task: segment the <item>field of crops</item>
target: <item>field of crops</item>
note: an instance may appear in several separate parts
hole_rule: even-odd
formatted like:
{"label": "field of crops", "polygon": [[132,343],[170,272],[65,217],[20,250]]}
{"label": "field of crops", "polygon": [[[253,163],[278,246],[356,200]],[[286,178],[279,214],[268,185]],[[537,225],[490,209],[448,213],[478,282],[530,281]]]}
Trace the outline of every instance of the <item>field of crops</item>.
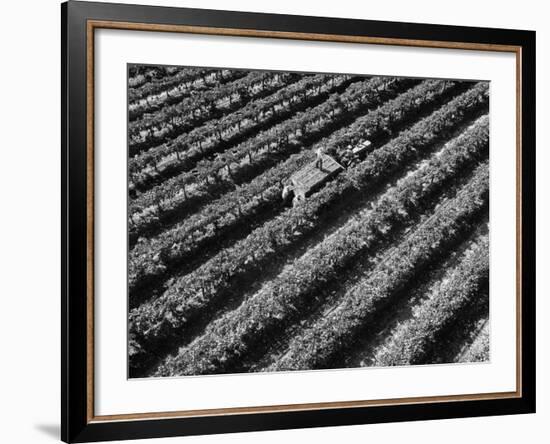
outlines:
{"label": "field of crops", "polygon": [[128,71],[128,146],[129,196],[128,235],[129,377],[148,377],[487,361],[489,350],[489,83],[390,77],[134,65]]}

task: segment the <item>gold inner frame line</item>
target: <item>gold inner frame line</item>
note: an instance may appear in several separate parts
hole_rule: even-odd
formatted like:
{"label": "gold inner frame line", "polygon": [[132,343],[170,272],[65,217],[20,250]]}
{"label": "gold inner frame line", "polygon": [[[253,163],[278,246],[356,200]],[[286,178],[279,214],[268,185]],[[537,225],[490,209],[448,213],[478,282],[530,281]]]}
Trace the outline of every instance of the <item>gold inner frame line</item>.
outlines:
{"label": "gold inner frame line", "polygon": [[[522,192],[521,188],[522,178],[522,111],[521,107],[522,91],[522,46],[491,44],[356,36],[225,28],[139,23],[116,21],[87,20],[87,145],[86,149],[87,165],[87,354],[87,423],[97,422],[175,418],[301,411],[414,404],[519,398],[522,394],[522,352],[521,341],[522,327],[521,308],[522,304],[521,279],[521,266],[522,246],[521,233],[522,219],[521,208]],[[99,28],[138,31],[169,32],[242,37],[270,38],[347,43],[355,43],[430,48],[455,49],[514,53],[516,57],[516,391],[442,396],[411,397],[387,399],[314,403],[245,407],[120,414],[95,416],[94,410],[94,266],[94,31]]]}

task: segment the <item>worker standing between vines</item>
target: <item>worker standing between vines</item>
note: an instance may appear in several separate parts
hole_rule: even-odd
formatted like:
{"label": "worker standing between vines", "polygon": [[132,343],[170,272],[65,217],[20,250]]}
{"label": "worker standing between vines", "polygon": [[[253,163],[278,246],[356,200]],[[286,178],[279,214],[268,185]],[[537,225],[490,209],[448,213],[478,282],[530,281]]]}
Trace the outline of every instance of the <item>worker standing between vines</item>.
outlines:
{"label": "worker standing between vines", "polygon": [[322,171],[323,153],[323,147],[319,147],[316,151],[316,165],[315,163],[316,168],[317,168]]}
{"label": "worker standing between vines", "polygon": [[294,197],[294,192],[293,187],[289,185],[285,185],[282,192],[282,198],[285,203],[287,202],[291,202]]}

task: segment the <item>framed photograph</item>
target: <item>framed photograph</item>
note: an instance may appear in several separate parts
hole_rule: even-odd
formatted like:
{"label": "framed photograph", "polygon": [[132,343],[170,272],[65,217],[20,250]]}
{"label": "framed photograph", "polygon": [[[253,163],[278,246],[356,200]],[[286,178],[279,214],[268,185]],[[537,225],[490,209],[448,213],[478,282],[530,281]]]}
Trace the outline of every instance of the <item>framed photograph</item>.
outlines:
{"label": "framed photograph", "polygon": [[62,5],[62,440],[81,442],[535,412],[535,32],[525,31],[68,1]]}

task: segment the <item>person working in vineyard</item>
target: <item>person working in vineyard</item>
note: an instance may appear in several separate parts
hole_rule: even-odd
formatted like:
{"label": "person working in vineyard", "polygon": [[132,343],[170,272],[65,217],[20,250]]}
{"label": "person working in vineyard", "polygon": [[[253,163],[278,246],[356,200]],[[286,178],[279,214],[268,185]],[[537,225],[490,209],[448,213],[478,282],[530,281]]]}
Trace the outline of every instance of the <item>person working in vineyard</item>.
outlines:
{"label": "person working in vineyard", "polygon": [[316,165],[315,163],[316,168],[317,168],[322,171],[323,155],[323,147],[319,147],[316,151]]}
{"label": "person working in vineyard", "polygon": [[285,185],[282,192],[282,197],[283,201],[285,204],[291,202],[293,202],[292,201],[294,197],[294,191],[293,187],[289,185]]}

